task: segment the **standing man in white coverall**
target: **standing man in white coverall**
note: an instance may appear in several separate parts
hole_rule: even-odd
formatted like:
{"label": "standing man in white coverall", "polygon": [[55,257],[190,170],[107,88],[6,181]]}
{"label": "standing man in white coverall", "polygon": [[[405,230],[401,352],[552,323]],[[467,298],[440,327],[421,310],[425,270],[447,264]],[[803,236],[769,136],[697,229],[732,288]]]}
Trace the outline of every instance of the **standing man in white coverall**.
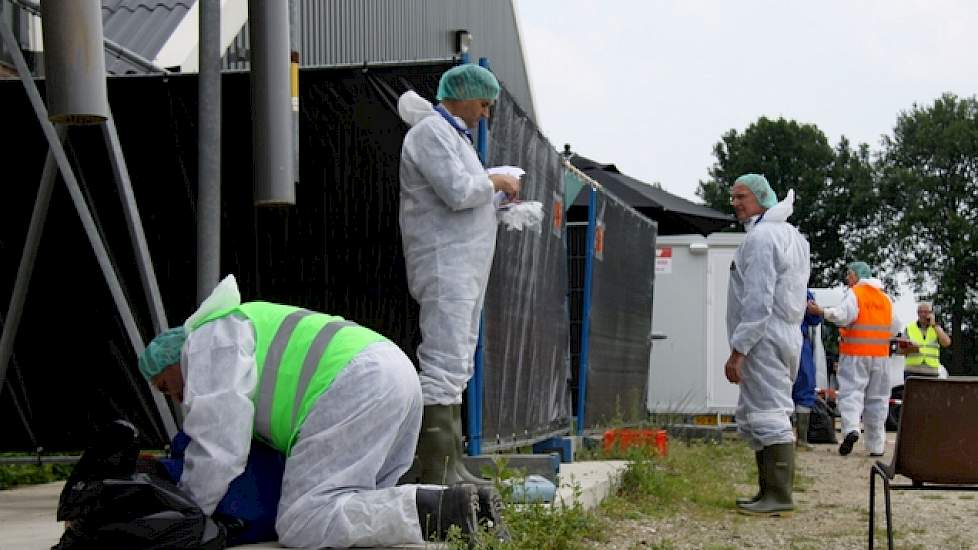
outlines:
{"label": "standing man in white coverall", "polygon": [[400,168],[400,226],[410,292],[420,306],[421,341],[418,351],[424,411],[418,447],[419,482],[430,483],[477,482],[481,480],[466,470],[462,458],[461,404],[463,392],[473,372],[473,359],[478,337],[480,316],[495,248],[497,221],[493,197],[500,191],[512,200],[519,192],[520,181],[510,175],[488,175],[473,146],[470,129],[477,127],[480,119],[489,117],[489,109],[501,89],[490,70],[467,63],[444,72],[437,90],[438,106],[433,106],[412,91],[399,98],[398,107],[401,118],[411,126],[402,145]]}
{"label": "standing man in white coverall", "polygon": [[156,388],[184,406],[183,430],[192,439],[185,452],[185,463],[179,484],[208,516],[212,514],[231,483],[246,468],[253,434],[285,455],[285,467],[275,527],[282,546],[309,548],[420,544],[446,535],[450,526],[457,525],[465,535],[476,532],[480,518],[500,526],[499,509],[479,508],[480,499],[499,506],[499,496],[492,487],[394,485],[413,459],[421,411],[421,393],[414,367],[401,350],[381,335],[342,318],[295,307],[263,302],[241,303],[234,277],[226,278],[185,324],[157,335],[139,358],[139,370]]}
{"label": "standing man in white coverall", "polygon": [[758,469],[759,491],[755,497],[737,499],[737,510],[743,513],[761,515],[779,515],[793,509],[792,490],[794,467],[794,435],[790,419],[794,409],[792,397],[792,380],[799,364],[803,337],[798,329],[804,316],[806,290],[810,272],[809,243],[787,220],[793,211],[793,190],[780,204],[764,175],[747,174],[738,178],[731,189],[731,200],[737,219],[746,226],[747,236],[737,250],[731,268],[728,292],[727,326],[731,353],[724,367],[727,380],[740,386],[736,419],[739,432],[755,452]]}
{"label": "standing man in white coverall", "polygon": [[839,408],[842,418],[844,439],[839,448],[840,455],[849,455],[859,437],[860,418],[865,428],[866,438],[865,445],[871,456],[882,456],[885,445],[885,421],[887,416],[890,391],[888,368],[890,338],[901,330],[899,322],[892,312],[892,301],[882,289],[882,283],[872,276],[870,265],[857,261],[849,264],[846,279],[848,287],[840,306],[824,308],[812,301],[807,308],[810,313],[824,315],[825,319],[840,327],[838,380],[839,384]]}

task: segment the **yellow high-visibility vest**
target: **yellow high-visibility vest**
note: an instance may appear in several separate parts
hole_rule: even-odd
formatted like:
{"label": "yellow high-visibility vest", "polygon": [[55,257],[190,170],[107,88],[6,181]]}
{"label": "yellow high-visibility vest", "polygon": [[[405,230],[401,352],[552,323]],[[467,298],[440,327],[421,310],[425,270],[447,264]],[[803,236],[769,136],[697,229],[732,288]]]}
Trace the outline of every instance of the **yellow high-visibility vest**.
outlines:
{"label": "yellow high-visibility vest", "polygon": [[936,369],[940,369],[939,352],[939,346],[937,334],[934,327],[928,327],[925,336],[921,331],[916,322],[908,325],[906,331],[909,338],[919,349],[916,353],[908,354],[904,365],[908,367],[919,366],[924,366]]}

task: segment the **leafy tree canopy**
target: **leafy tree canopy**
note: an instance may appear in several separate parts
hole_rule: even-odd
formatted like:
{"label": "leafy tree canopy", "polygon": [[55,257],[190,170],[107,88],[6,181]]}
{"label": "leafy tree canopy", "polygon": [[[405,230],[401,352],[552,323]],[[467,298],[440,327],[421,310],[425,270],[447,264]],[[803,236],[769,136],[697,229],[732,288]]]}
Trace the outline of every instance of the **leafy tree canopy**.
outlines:
{"label": "leafy tree canopy", "polygon": [[844,264],[855,257],[877,264],[876,244],[861,231],[868,225],[867,217],[877,209],[867,206],[875,201],[876,192],[868,145],[852,148],[844,137],[834,150],[816,125],[800,123],[782,118],[775,120],[762,117],[741,133],[730,129],[714,147],[715,164],[709,169],[710,180],[700,183],[697,193],[709,206],[728,213],[733,212],[729,202],[729,190],[736,178],[745,173],[760,173],[768,179],[779,198],[783,198],[789,189],[794,189],[796,196],[792,220],[809,239],[812,253],[812,286],[837,286],[844,275]]}

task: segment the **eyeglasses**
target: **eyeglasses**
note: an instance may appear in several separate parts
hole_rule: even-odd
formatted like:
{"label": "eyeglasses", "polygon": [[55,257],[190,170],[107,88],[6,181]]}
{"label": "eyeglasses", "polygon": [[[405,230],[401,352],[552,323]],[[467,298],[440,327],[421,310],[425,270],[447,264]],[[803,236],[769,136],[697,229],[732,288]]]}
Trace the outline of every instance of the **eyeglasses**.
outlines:
{"label": "eyeglasses", "polygon": [[731,205],[737,202],[743,202],[748,199],[750,195],[746,193],[739,193],[737,194],[732,194],[729,201]]}

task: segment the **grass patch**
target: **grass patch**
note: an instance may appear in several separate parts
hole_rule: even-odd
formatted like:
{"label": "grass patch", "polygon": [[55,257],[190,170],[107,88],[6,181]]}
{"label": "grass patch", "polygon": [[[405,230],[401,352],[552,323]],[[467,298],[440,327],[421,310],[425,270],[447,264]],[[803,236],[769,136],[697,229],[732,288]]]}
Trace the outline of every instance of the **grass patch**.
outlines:
{"label": "grass patch", "polygon": [[595,547],[595,543],[607,541],[608,519],[591,512],[583,510],[580,506],[568,507],[555,507],[535,505],[520,507],[509,507],[504,515],[512,534],[512,543],[505,548],[564,550]]}
{"label": "grass patch", "polygon": [[693,442],[689,445],[672,445],[666,458],[658,456],[648,449],[630,449],[625,457],[631,462],[623,475],[617,494],[606,501],[603,510],[613,517],[632,517],[635,513],[659,518],[675,515],[677,507],[704,517],[714,517],[733,508],[737,483],[754,483],[757,474],[753,453],[743,444],[718,444],[706,442]]}
{"label": "grass patch", "polygon": [[[546,504],[527,504],[513,502],[513,485],[519,485],[525,478],[525,473],[508,467],[504,459],[496,463],[495,483],[504,500],[503,517],[512,540],[504,544],[487,532],[478,533],[471,545],[457,531],[447,537],[446,545],[453,550],[468,550],[473,548],[481,550],[523,549],[528,550],[575,550],[595,547],[607,541],[610,523],[607,517],[596,512],[584,510],[580,504],[557,506]],[[576,503],[581,492],[579,486],[574,494]]]}
{"label": "grass patch", "polygon": [[[64,480],[70,475],[73,465],[65,464],[0,464],[0,490],[8,489],[20,486],[40,484]],[[3,454],[1,456],[21,456],[23,455]]]}

